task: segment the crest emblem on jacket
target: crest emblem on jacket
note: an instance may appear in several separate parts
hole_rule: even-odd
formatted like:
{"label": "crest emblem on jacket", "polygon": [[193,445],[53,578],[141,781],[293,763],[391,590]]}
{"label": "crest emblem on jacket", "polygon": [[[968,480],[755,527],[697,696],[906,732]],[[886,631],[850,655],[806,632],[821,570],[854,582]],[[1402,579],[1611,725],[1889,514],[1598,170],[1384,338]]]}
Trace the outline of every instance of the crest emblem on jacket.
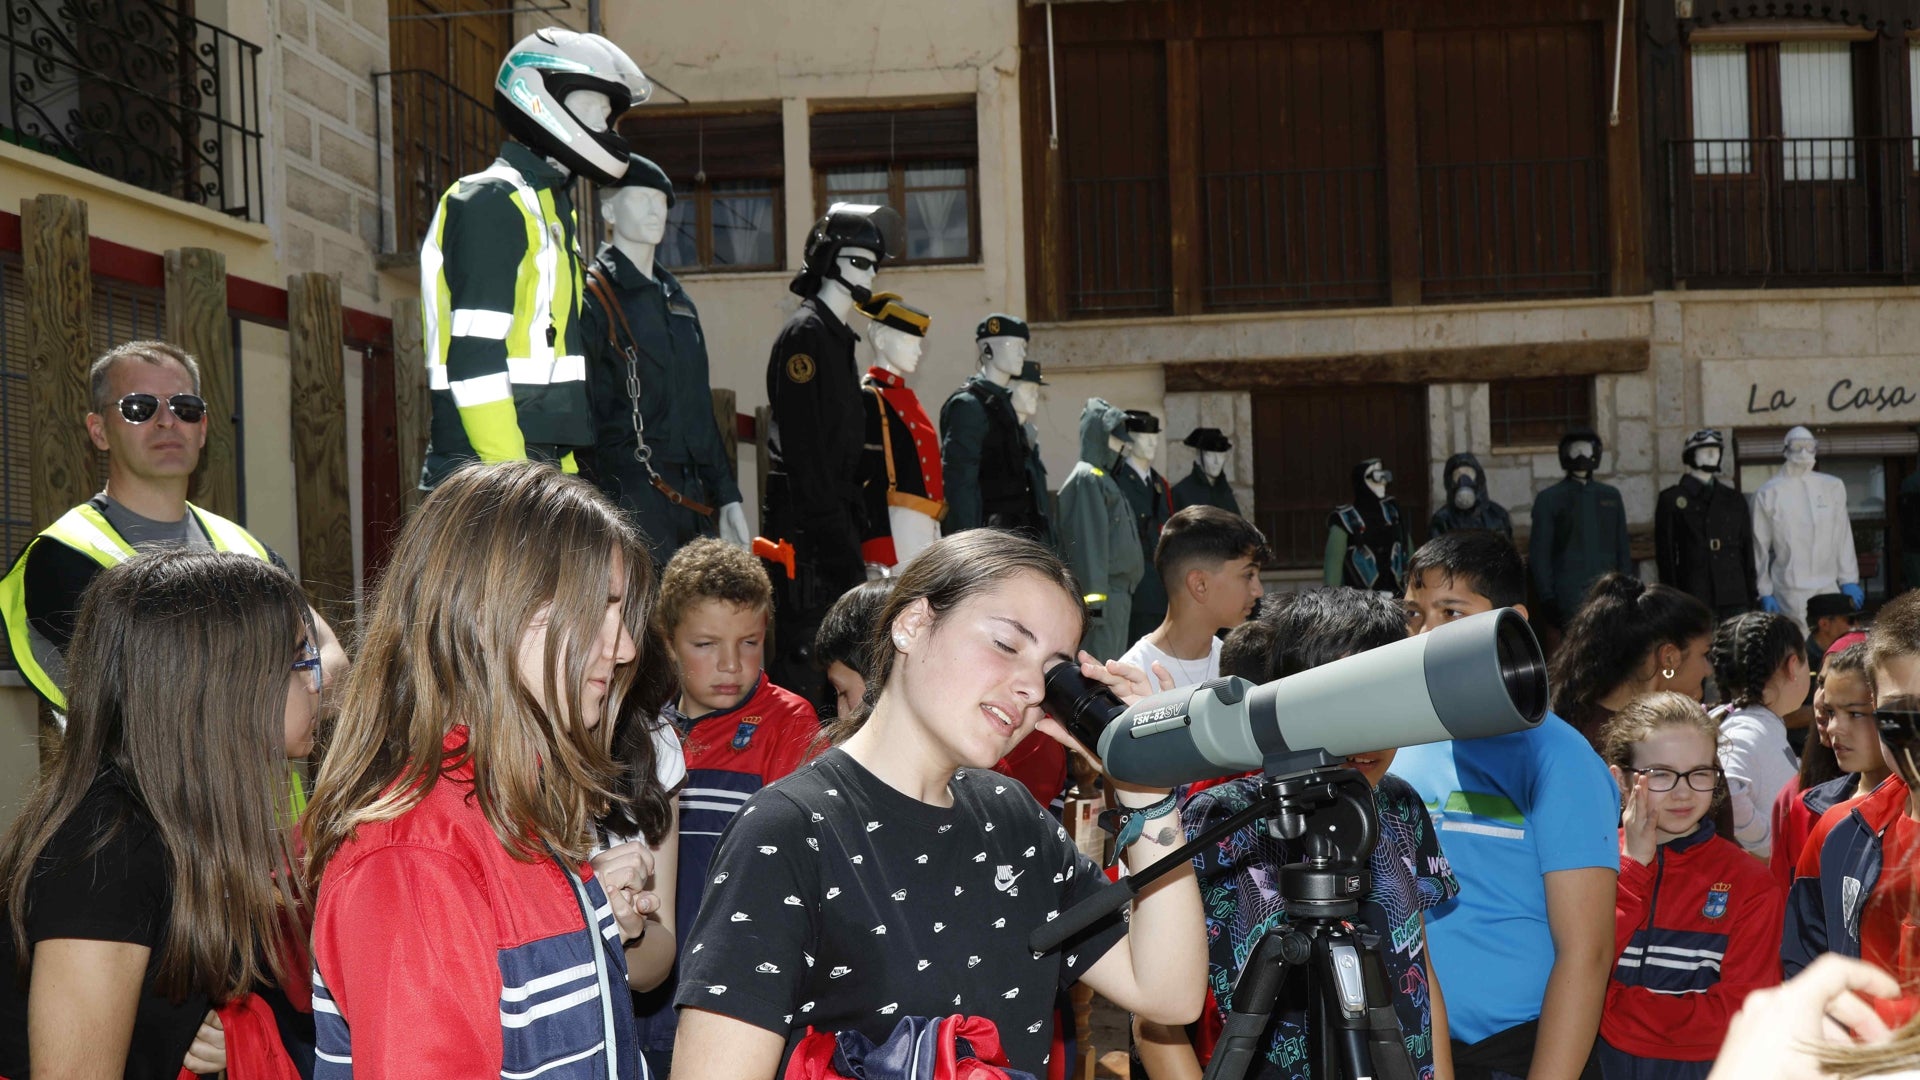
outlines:
{"label": "crest emblem on jacket", "polygon": [[1732,884],[1725,882],[1715,883],[1708,892],[1706,901],[1701,912],[1704,917],[1711,919],[1718,919],[1725,915]]}

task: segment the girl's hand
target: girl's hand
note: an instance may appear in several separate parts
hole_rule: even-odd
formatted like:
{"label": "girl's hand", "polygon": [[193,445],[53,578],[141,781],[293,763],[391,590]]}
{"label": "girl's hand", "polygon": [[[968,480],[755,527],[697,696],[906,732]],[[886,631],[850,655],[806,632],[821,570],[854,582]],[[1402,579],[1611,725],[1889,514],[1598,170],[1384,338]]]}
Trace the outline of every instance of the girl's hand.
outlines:
{"label": "girl's hand", "polygon": [[[1104,686],[1124,704],[1129,706],[1144,698],[1159,692],[1159,687],[1170,687],[1174,681],[1162,664],[1155,663],[1152,679],[1137,666],[1116,660],[1103,663],[1082,649],[1078,657],[1082,675],[1090,682]],[[1096,764],[1100,759],[1093,749],[1084,745],[1052,717],[1043,715],[1036,728]],[[1134,799],[1126,800],[1143,806],[1153,803],[1168,790],[1138,787],[1115,780],[1110,775],[1107,780],[1117,791],[1138,793]]]}
{"label": "girl's hand", "polygon": [[209,1010],[197,1032],[183,1062],[184,1069],[195,1074],[211,1074],[223,1071],[228,1066],[223,1026],[216,1011]]}
{"label": "girl's hand", "polygon": [[637,939],[645,930],[648,917],[660,909],[658,896],[647,889],[653,875],[654,859],[652,851],[642,842],[634,841],[614,846],[591,857],[591,864],[605,891],[624,940]]}
{"label": "girl's hand", "polygon": [[1656,812],[1653,807],[1647,777],[1635,775],[1629,784],[1626,775],[1618,766],[1609,766],[1610,772],[1623,791],[1622,834],[1622,852],[1643,865],[1650,865],[1655,858],[1658,846],[1655,831]]}

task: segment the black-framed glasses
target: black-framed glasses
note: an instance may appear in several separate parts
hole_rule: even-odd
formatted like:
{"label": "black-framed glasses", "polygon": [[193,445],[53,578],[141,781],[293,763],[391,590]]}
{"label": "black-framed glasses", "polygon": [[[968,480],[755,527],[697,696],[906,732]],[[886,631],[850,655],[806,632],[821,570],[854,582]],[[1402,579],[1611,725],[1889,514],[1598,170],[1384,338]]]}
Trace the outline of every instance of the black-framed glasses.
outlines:
{"label": "black-framed glasses", "polygon": [[[118,409],[124,420],[131,425],[145,424],[156,415],[162,402],[156,395],[144,393],[129,393],[117,401]],[[165,403],[171,412],[184,423],[197,424],[204,418],[207,410],[206,402],[200,397],[192,394],[175,394],[165,399]]]}
{"label": "black-framed glasses", "polygon": [[292,671],[309,671],[313,690],[317,694],[323,689],[324,674],[321,657],[311,637],[301,644],[300,657],[291,664]]}
{"label": "black-framed glasses", "polygon": [[839,257],[845,260],[854,268],[863,271],[869,271],[874,269],[876,265],[875,260],[860,255],[844,254]]}
{"label": "black-framed glasses", "polygon": [[1878,709],[1873,714],[1879,732],[1882,738],[1890,742],[1912,742],[1920,739],[1920,711],[1897,709]]}
{"label": "black-framed glasses", "polygon": [[1663,768],[1643,769],[1630,768],[1625,771],[1631,774],[1647,777],[1649,791],[1664,792],[1674,790],[1683,778],[1692,790],[1700,792],[1713,792],[1717,789],[1724,771],[1716,766],[1706,766],[1682,773]]}

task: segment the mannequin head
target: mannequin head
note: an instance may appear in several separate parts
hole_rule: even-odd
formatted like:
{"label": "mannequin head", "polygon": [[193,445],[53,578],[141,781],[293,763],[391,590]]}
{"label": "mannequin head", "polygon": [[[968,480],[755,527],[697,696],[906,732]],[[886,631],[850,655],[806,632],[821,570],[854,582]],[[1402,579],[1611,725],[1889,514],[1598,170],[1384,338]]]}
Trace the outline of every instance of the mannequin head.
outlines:
{"label": "mannequin head", "polygon": [[1475,471],[1471,466],[1463,464],[1454,468],[1446,479],[1450,505],[1463,512],[1472,510],[1479,502],[1479,490]]}
{"label": "mannequin head", "polygon": [[1783,472],[1792,475],[1804,475],[1812,471],[1817,461],[1817,440],[1811,431],[1803,426],[1796,426],[1787,432],[1783,445],[1785,461]]}
{"label": "mannequin head", "polygon": [[563,100],[565,107],[578,121],[586,131],[596,133],[606,131],[612,111],[612,102],[607,94],[598,90],[580,89],[568,93]]}
{"label": "mannequin head", "polygon": [[922,353],[923,339],[901,330],[876,322],[870,327],[869,338],[873,345],[878,363],[901,375],[910,375],[917,369]]}
{"label": "mannequin head", "polygon": [[789,284],[789,290],[800,297],[821,296],[843,320],[851,303],[866,303],[871,297],[870,289],[880,262],[904,250],[904,221],[897,212],[883,205],[835,203],[810,231],[805,246],[802,269]]}
{"label": "mannequin head", "polygon": [[1129,443],[1119,435],[1110,435],[1108,438],[1108,446],[1109,450],[1116,454],[1124,454],[1129,447]]}
{"label": "mannequin head", "polygon": [[1378,459],[1369,459],[1361,464],[1360,475],[1366,487],[1376,499],[1386,498],[1387,490],[1393,479],[1393,473]]}
{"label": "mannequin head", "polygon": [[1183,440],[1183,444],[1195,450],[1199,466],[1203,474],[1209,478],[1217,480],[1224,474],[1228,453],[1233,448],[1230,441],[1220,429],[1209,427],[1197,427]]}
{"label": "mannequin head", "polygon": [[666,193],[648,187],[624,186],[603,190],[600,200],[602,217],[610,229],[614,245],[624,250],[631,245],[657,246],[664,238],[671,201]]}
{"label": "mannequin head", "polygon": [[1582,480],[1590,478],[1598,466],[1603,448],[1600,438],[1590,429],[1576,428],[1563,435],[1559,443],[1559,458],[1563,469],[1570,475]]}
{"label": "mannequin head", "polygon": [[859,305],[859,309],[870,321],[870,338],[875,351],[876,363],[900,375],[908,375],[916,370],[921,356],[924,336],[930,326],[930,315],[907,304],[896,293],[875,293]]}
{"label": "mannequin head", "polygon": [[1202,450],[1199,455],[1199,462],[1203,474],[1212,479],[1219,479],[1224,473],[1228,456],[1227,451],[1212,451]]}
{"label": "mannequin head", "polygon": [[509,50],[495,80],[493,111],[511,137],[564,170],[601,185],[617,181],[624,174],[630,147],[611,125],[618,116],[649,98],[652,87],[635,63],[615,44],[601,36],[551,26],[524,37]]}
{"label": "mannequin head", "polygon": [[1160,436],[1157,432],[1142,432],[1135,434],[1127,452],[1129,457],[1136,462],[1143,465],[1151,465],[1158,451]]}
{"label": "mannequin head", "polygon": [[976,327],[976,343],[979,375],[1005,387],[1020,374],[1026,361],[1030,332],[1023,319],[1004,313],[993,313],[982,319]]}
{"label": "mannequin head", "polygon": [[1030,422],[1036,414],[1041,401],[1041,383],[1016,380],[1010,384],[1012,405],[1017,419],[1024,423]]}
{"label": "mannequin head", "polygon": [[1683,448],[1683,463],[1688,471],[1703,477],[1716,473],[1720,470],[1724,449],[1724,440],[1721,433],[1714,429],[1700,429],[1690,435]]}

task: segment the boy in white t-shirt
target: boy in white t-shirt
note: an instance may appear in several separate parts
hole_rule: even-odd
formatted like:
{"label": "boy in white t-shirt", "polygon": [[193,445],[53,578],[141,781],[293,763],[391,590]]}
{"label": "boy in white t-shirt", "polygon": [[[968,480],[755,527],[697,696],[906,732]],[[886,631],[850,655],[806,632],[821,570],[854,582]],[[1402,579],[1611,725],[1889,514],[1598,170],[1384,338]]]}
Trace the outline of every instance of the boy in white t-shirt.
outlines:
{"label": "boy in white t-shirt", "polygon": [[1248,618],[1263,592],[1258,569],[1271,555],[1263,534],[1243,517],[1212,506],[1198,505],[1177,511],[1163,527],[1154,555],[1155,570],[1160,576],[1169,598],[1168,612],[1158,627],[1137,641],[1120,659],[1150,672],[1157,661],[1175,681],[1161,690],[1197,684],[1219,676],[1221,643],[1217,631],[1237,626]]}

